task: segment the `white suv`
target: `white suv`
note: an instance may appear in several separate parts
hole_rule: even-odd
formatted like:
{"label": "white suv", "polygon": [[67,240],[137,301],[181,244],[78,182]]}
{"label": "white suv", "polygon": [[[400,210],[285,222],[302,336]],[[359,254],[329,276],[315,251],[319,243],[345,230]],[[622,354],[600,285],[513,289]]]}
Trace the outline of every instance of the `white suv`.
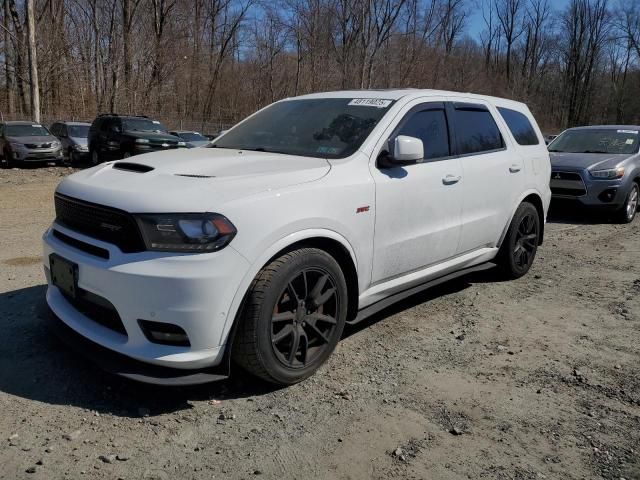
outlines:
{"label": "white suv", "polygon": [[323,92],[284,100],[263,108],[218,138],[210,148],[160,152],[108,163],[68,176],[55,193],[56,219],[44,235],[44,265],[48,282],[47,301],[58,329],[108,369],[144,381],[167,384],[204,382],[227,376],[231,359],[254,375],[278,384],[293,384],[311,375],[332,354],[345,326],[423,288],[495,262],[509,278],[521,277],[530,268],[541,240],[549,201],[550,161],[542,135],[526,105],[512,101],[470,94],[425,90]]}

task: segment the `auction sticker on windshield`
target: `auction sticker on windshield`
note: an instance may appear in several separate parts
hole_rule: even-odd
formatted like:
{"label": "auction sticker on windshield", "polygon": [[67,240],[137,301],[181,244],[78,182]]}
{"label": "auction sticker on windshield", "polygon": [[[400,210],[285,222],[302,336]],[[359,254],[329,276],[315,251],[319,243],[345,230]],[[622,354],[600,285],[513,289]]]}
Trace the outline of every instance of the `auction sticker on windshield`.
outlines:
{"label": "auction sticker on windshield", "polygon": [[351,100],[348,104],[348,106],[364,106],[380,108],[385,108],[389,106],[392,102],[392,100],[372,98],[358,98]]}
{"label": "auction sticker on windshield", "polygon": [[638,131],[630,130],[617,130],[617,133],[622,133],[638,135]]}

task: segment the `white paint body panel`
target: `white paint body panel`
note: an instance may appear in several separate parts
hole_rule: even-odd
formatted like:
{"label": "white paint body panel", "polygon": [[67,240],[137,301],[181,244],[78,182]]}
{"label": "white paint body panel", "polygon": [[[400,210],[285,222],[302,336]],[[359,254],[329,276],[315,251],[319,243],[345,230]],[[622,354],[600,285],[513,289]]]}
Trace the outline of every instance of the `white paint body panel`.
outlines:
{"label": "white paint body panel", "polygon": [[[526,106],[519,103],[488,97],[437,91],[404,90],[339,92],[309,95],[301,98],[376,98],[396,101],[355,154],[345,159],[332,160],[265,153],[202,148],[151,153],[129,160],[154,167],[153,171],[141,174],[113,169],[111,162],[69,176],[58,186],[58,193],[135,213],[217,212],[229,218],[239,231],[229,246],[216,253],[185,255],[151,252],[124,254],[116,247],[56,225],[66,235],[109,250],[111,259],[105,261],[63,243],[47,231],[44,235],[44,266],[48,267],[48,255],[54,252],[79,265],[79,286],[112,302],[121,316],[129,337],[114,333],[78,313],[51,284],[46,301],[64,323],[96,343],[141,361],[187,369],[219,364],[240,304],[253,278],[274,255],[291,244],[310,238],[328,238],[340,243],[351,256],[358,275],[359,309],[400,291],[457,270],[492,260],[519,201],[533,193],[541,198],[545,215],[549,204],[549,159],[542,136]],[[425,163],[383,172],[376,167],[376,158],[392,130],[411,107],[422,102],[447,100],[483,102],[490,107],[508,145],[505,151],[482,160],[480,156]],[[139,318],[174,323],[184,328],[193,344],[189,348],[150,343],[136,324]],[[498,105],[521,111],[531,119],[541,143],[536,147],[519,147],[495,110]],[[442,177],[460,175],[460,182],[444,186]],[[511,163],[523,166],[517,174],[507,172]],[[196,178],[179,175],[205,175],[213,178]]]}

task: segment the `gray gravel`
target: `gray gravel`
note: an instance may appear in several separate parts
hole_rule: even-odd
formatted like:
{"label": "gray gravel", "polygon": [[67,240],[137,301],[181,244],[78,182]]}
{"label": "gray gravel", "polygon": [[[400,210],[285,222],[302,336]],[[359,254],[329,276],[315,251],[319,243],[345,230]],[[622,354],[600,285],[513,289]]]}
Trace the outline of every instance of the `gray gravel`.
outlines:
{"label": "gray gravel", "polygon": [[640,219],[626,227],[567,211],[555,215],[531,274],[515,282],[501,282],[491,271],[473,275],[412,298],[347,331],[334,356],[316,376],[291,388],[277,389],[238,374],[231,381],[194,388],[164,389],[141,385],[108,375],[70,352],[49,334],[38,311],[45,291],[40,263],[40,236],[52,217],[52,191],[67,169],[53,168],[0,171],[0,236],[0,410],[0,478],[246,479],[250,478],[347,479],[479,479],[640,479],[640,420]]}

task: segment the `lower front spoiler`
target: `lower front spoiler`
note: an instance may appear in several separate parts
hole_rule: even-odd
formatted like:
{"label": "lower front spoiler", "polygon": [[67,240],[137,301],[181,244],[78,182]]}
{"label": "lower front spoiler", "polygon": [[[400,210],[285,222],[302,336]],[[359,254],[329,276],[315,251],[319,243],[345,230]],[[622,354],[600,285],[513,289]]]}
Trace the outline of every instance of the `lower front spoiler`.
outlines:
{"label": "lower front spoiler", "polygon": [[45,315],[48,325],[59,338],[71,348],[91,361],[101,368],[111,373],[137,381],[150,384],[169,386],[181,386],[203,384],[227,379],[230,375],[230,359],[226,352],[220,365],[203,369],[193,370],[177,369],[144,363],[108,349],[80,335],[58,318],[47,305]]}

